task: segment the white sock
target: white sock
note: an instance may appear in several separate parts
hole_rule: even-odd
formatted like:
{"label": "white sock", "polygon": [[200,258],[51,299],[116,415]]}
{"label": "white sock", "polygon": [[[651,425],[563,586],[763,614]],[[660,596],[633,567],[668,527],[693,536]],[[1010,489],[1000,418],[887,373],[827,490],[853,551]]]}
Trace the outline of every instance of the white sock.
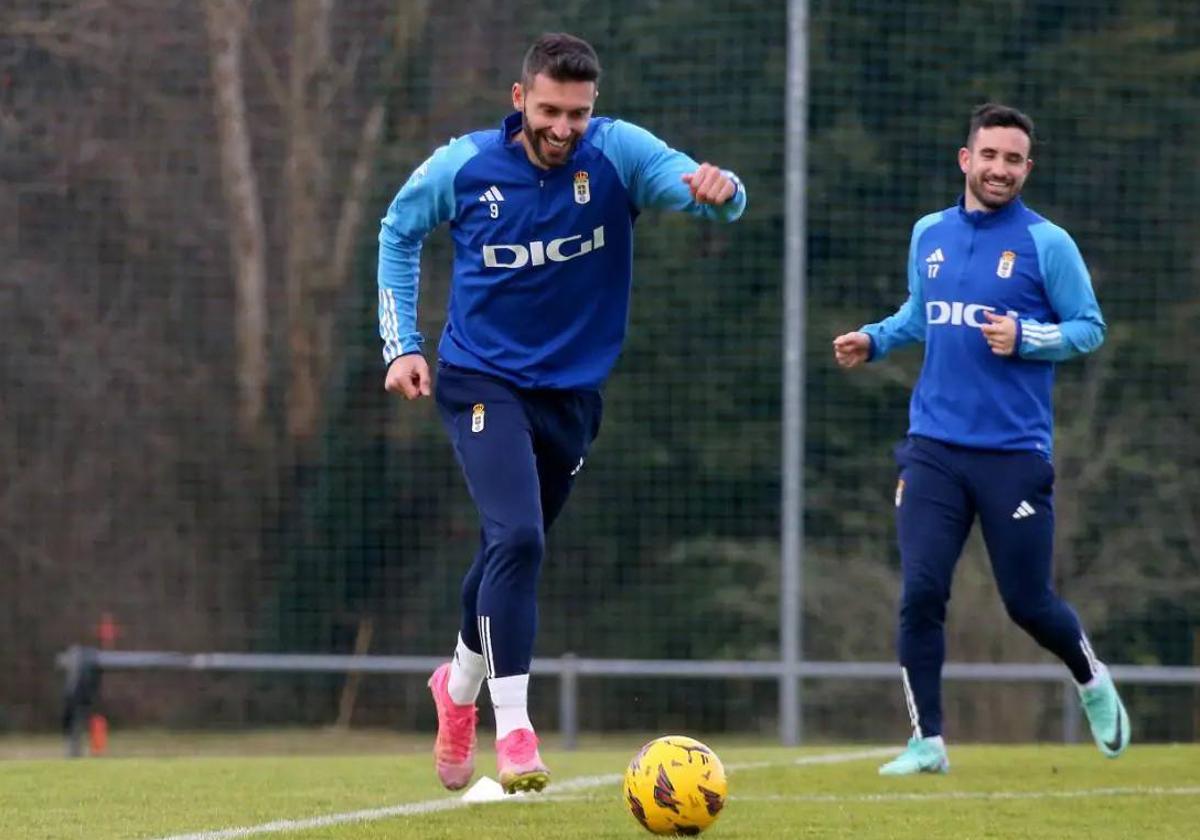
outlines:
{"label": "white sock", "polygon": [[1096,688],[1109,672],[1108,667],[1104,666],[1104,662],[1092,658],[1092,678],[1085,683],[1074,683],[1083,691]]}
{"label": "white sock", "polygon": [[488,679],[489,691],[494,708],[496,725],[496,737],[499,741],[513,731],[519,729],[533,729],[528,714],[527,702],[529,674],[520,674],[506,677]]}
{"label": "white sock", "polygon": [[449,674],[447,689],[452,700],[458,705],[470,705],[475,703],[481,688],[486,672],[484,657],[468,648],[460,635],[459,635]]}
{"label": "white sock", "polygon": [[924,740],[938,747],[944,751],[945,747],[943,737],[939,735],[937,736],[932,736]]}

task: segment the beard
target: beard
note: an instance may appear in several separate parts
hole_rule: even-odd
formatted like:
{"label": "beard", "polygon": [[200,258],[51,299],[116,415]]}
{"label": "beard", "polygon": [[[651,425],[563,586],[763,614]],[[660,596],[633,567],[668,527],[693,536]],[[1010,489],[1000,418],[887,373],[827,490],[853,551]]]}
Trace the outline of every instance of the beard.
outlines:
{"label": "beard", "polygon": [[562,149],[553,149],[551,153],[553,157],[547,155],[545,149],[551,148],[546,140],[550,136],[549,129],[532,130],[526,114],[522,110],[522,131],[538,161],[547,167],[553,167],[565,164],[580,139],[578,134],[572,134],[567,145]]}
{"label": "beard", "polygon": [[1019,195],[1022,184],[1015,181],[1009,182],[1003,195],[998,195],[989,191],[982,177],[972,177],[968,179],[968,186],[974,198],[982,205],[990,210],[996,210],[1005,206]]}

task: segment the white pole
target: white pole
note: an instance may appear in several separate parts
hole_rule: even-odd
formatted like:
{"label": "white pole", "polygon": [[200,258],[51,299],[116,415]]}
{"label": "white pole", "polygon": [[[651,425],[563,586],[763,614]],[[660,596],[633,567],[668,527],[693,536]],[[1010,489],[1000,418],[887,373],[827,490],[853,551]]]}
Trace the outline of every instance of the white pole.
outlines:
{"label": "white pole", "polygon": [[780,739],[785,746],[799,745],[802,735],[801,693],[798,666],[802,658],[804,522],[805,338],[806,206],[808,75],[808,0],[789,0],[786,103],[785,249],[784,282],[782,465],[780,640],[784,669],[780,679]]}

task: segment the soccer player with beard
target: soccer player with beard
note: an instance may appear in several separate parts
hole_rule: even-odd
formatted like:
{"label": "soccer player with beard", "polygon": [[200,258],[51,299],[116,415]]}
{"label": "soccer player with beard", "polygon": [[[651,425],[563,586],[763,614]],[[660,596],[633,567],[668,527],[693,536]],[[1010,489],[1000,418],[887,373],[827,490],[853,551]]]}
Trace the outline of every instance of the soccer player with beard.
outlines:
{"label": "soccer player with beard", "polygon": [[1129,744],[1129,720],[1106,667],[1097,660],[1075,612],[1052,589],[1052,555],[1054,528],[1051,394],[1056,363],[1096,350],[1103,341],[1106,328],[1081,254],[1067,232],[1029,209],[1019,195],[1032,168],[1033,121],[1015,109],[992,103],[974,110],[958,161],[965,178],[965,192],[956,205],[921,218],[913,229],[908,257],[908,300],[893,316],[837,337],[833,343],[837,364],[848,368],[879,360],[895,349],[920,340],[926,343],[923,367],[911,399],[908,438],[895,450],[900,473],[894,501],[902,571],[898,650],[905,695],[914,732],[905,751],[879,769],[886,776],[949,770],[942,734],[941,673],[945,655],[944,621],[954,568],[975,518],[979,518],[995,578],[1010,618],[1067,665],[1076,683],[1096,744],[1105,755],[1116,758]]}
{"label": "soccer player with beard", "polygon": [[378,275],[380,334],[384,342],[385,388],[412,400],[431,394],[431,374],[422,353],[416,311],[421,241],[430,230],[449,221],[456,250],[446,323],[440,343],[435,399],[481,521],[480,547],[462,585],[461,623],[453,659],[436,670],[429,681],[439,720],[434,762],[441,782],[451,790],[465,786],[473,774],[478,692],[486,678],[496,717],[499,782],[508,791],[542,789],[549,781],[526,705],[537,614],[535,594],[547,531],[561,511],[601,423],[601,388],[620,352],[627,325],[631,284],[633,222],[644,208],[666,208],[720,221],[735,221],[746,208],[746,192],[733,173],[694,160],[629,122],[592,116],[601,66],[590,44],[567,34],[546,34],[531,45],[511,94],[514,110],[497,129],[470,132],[440,148],[415,171],[393,200],[381,225]]}

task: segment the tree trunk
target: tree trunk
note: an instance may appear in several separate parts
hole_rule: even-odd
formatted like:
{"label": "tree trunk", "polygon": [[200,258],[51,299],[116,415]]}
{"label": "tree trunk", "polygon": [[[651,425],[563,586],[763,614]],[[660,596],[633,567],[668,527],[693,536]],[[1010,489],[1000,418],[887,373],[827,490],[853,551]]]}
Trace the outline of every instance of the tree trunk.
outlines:
{"label": "tree trunk", "polygon": [[[361,231],[369,188],[386,123],[387,107],[386,92],[381,92],[369,108],[361,125],[355,157],[341,183],[346,183],[336,215],[332,211],[334,201],[326,143],[337,122],[334,116],[337,69],[329,42],[334,0],[293,0],[292,40],[286,101],[288,132],[284,175],[289,382],[287,404],[287,425],[290,442],[301,447],[315,436],[320,426],[322,385],[336,356],[331,345],[336,315],[335,302],[351,277],[355,244]],[[393,44],[380,72],[384,88],[423,30],[430,4],[428,0],[400,4],[395,22]]]}
{"label": "tree trunk", "polygon": [[242,65],[242,50],[247,20],[241,5],[235,0],[207,0],[204,10],[210,50],[210,65],[214,90],[214,108],[219,138],[222,185],[229,215],[231,255],[235,281],[237,364],[241,429],[248,438],[259,439],[263,431],[269,364],[267,333],[267,299],[266,237],[256,174],[252,164]]}
{"label": "tree trunk", "polygon": [[284,172],[285,254],[288,371],[287,428],[291,442],[302,445],[316,434],[320,413],[319,399],[322,374],[316,330],[320,307],[311,292],[328,266],[322,255],[328,238],[325,221],[328,216],[328,179],[324,149],[326,116],[323,110],[333,74],[328,33],[333,0],[294,0],[292,7],[292,30],[285,120],[288,126]]}

